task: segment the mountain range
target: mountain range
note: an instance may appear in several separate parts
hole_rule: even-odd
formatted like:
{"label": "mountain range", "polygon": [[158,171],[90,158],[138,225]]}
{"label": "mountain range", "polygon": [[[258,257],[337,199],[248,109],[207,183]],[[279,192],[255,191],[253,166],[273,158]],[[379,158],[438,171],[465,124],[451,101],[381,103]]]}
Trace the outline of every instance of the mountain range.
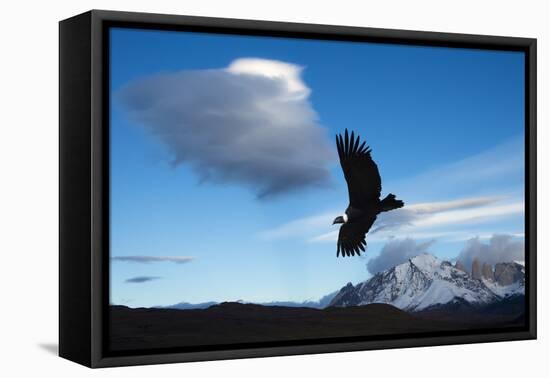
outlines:
{"label": "mountain range", "polygon": [[369,279],[356,285],[350,283],[317,301],[249,303],[243,301],[218,303],[208,302],[193,304],[183,302],[170,306],[151,308],[133,308],[117,305],[111,305],[109,319],[111,332],[108,340],[111,350],[120,351],[177,347],[182,345],[195,346],[282,341],[363,336],[372,336],[465,330],[516,328],[525,326],[525,270],[523,264],[516,262],[501,263],[491,266],[473,261],[470,271],[459,262],[453,264],[429,254],[422,254],[375,275]]}
{"label": "mountain range", "polygon": [[487,306],[515,296],[520,296],[524,295],[525,279],[525,270],[523,265],[518,262],[499,263],[493,267],[485,267],[485,273],[477,276],[476,264],[474,260],[472,272],[468,272],[460,263],[454,265],[447,261],[443,261],[430,254],[421,254],[387,270],[378,273],[369,279],[356,285],[349,283],[340,290],[328,306],[342,307],[359,306],[374,303],[386,303],[409,312],[426,311],[446,305],[452,306],[458,303],[478,307]]}
{"label": "mountain range", "polygon": [[[259,302],[250,302],[241,300],[235,301],[236,303],[247,304],[256,304],[266,306],[291,307],[301,307],[321,309],[328,307],[333,298],[340,291],[335,291],[322,297],[318,300],[308,300],[300,302],[296,301],[281,301]],[[176,304],[165,306],[154,306],[154,308],[175,309],[185,310],[194,309],[205,309],[221,303],[219,302],[210,301],[210,302],[195,303],[181,302]]]}
{"label": "mountain range", "polygon": [[[430,254],[426,253],[414,257],[401,264],[376,274],[367,280],[356,285],[349,283],[340,289],[327,295],[316,301],[310,300],[301,302],[289,301],[278,301],[255,303],[263,306],[302,307],[321,309],[329,307],[341,307],[360,306],[375,303],[389,304],[407,312],[415,312],[441,309],[443,305],[453,309],[458,305],[478,308],[491,305],[523,295],[525,286],[525,268],[521,262],[505,262],[490,266],[474,260],[470,271],[459,261],[454,264],[440,259]],[[167,306],[156,306],[156,308],[189,310],[194,309],[205,309],[220,303],[212,301],[195,304],[183,302]],[[245,304],[254,302],[236,301]]]}

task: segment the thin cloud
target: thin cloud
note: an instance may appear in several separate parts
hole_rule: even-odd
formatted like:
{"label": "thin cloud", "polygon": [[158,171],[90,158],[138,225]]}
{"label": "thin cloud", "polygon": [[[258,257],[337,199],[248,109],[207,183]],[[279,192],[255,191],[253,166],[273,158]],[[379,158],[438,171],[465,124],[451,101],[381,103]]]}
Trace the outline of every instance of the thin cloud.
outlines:
{"label": "thin cloud", "polygon": [[497,193],[503,190],[509,192],[514,190],[523,193],[522,183],[524,179],[524,139],[522,135],[518,135],[489,149],[457,161],[445,164],[411,177],[406,177],[387,184],[397,193],[401,193],[401,197],[405,196],[423,199],[438,195],[443,192],[450,196],[458,196],[467,193],[480,193],[480,190],[489,193]]}
{"label": "thin cloud", "polygon": [[302,236],[310,232],[315,229],[322,229],[331,224],[332,221],[336,212],[328,212],[321,214],[302,218],[289,222],[268,230],[261,232],[259,236],[264,239],[268,240],[285,239]]}
{"label": "thin cloud", "polygon": [[[444,238],[448,240],[464,240],[476,234],[467,229],[469,225],[489,224],[494,221],[502,219],[521,216],[524,212],[523,189],[521,183],[524,177],[523,137],[518,136],[487,150],[464,159],[446,164],[418,175],[389,183],[383,186],[392,187],[406,203],[404,208],[380,214],[367,239],[371,241],[380,241],[396,235],[417,238]],[[342,206],[337,206],[335,210],[294,220],[261,233],[261,237],[269,240],[278,239],[300,238],[309,242],[334,242],[338,236],[338,229],[330,226],[335,215],[340,214]],[[453,200],[429,202],[418,200],[442,195],[443,192]],[[465,197],[465,193],[483,193],[476,195]]]}
{"label": "thin cloud", "polygon": [[183,71],[160,74],[132,82],[118,92],[117,96],[130,119],[146,128],[156,139],[166,146],[173,159],[173,165],[184,164],[190,166],[196,174],[199,182],[207,182],[217,184],[235,184],[250,188],[260,199],[308,188],[330,186],[330,165],[336,161],[335,151],[308,98],[311,91],[302,79],[302,67],[287,62],[243,57],[232,62],[227,68]]}
{"label": "thin cloud", "polygon": [[126,283],[143,283],[155,280],[161,279],[161,277],[155,276],[138,276],[136,277],[130,278],[125,280]]}
{"label": "thin cloud", "polygon": [[447,201],[413,204],[391,212],[382,213],[378,218],[373,229],[373,233],[385,230],[397,229],[409,225],[418,225],[419,222],[425,222],[431,219],[440,217],[434,221],[440,224],[446,222],[452,222],[456,218],[460,218],[460,214],[477,214],[479,208],[492,204],[502,199],[500,196],[488,197],[466,198]]}
{"label": "thin cloud", "polygon": [[156,262],[169,262],[179,264],[183,264],[188,263],[194,260],[194,257],[186,256],[145,256],[139,255],[137,256],[117,256],[110,258],[114,261],[118,261],[140,263],[144,263],[144,264]]}
{"label": "thin cloud", "polygon": [[429,253],[429,249],[434,242],[433,240],[422,243],[418,243],[414,240],[410,238],[406,238],[404,239],[395,239],[390,241],[383,246],[378,256],[371,258],[367,264],[367,269],[371,274],[375,274],[405,262],[412,257],[425,253]]}
{"label": "thin cloud", "polygon": [[[398,234],[410,237],[423,239],[444,237],[456,240],[472,237],[471,231],[461,231],[454,228],[450,230],[448,226],[467,225],[490,222],[496,219],[522,214],[524,210],[524,205],[522,201],[507,203],[504,196],[487,196],[483,197],[465,198],[443,201],[422,203],[407,205],[403,208],[380,214],[368,236],[368,241],[376,241],[385,240]],[[309,242],[332,242],[337,240],[339,230],[331,227],[331,222],[338,210],[319,214],[294,220],[271,229],[261,232],[259,236],[264,239],[269,240],[304,238]]]}
{"label": "thin cloud", "polygon": [[518,240],[514,235],[502,234],[496,234],[491,236],[488,242],[484,242],[477,237],[468,240],[464,248],[457,257],[457,261],[459,261],[467,267],[471,267],[474,259],[477,259],[481,264],[486,263],[490,265],[494,265],[501,262],[521,261],[525,259],[525,244],[523,240]]}
{"label": "thin cloud", "polygon": [[436,214],[430,217],[416,221],[415,225],[420,228],[434,226],[448,225],[453,224],[466,224],[481,223],[486,221],[509,216],[523,214],[524,212],[524,205],[523,201],[493,206],[488,206],[477,209],[472,209],[456,211],[452,211]]}
{"label": "thin cloud", "polygon": [[[416,231],[408,229],[410,230],[403,230],[398,233],[392,233],[384,232],[369,234],[367,240],[369,242],[375,242],[386,241],[394,238],[398,235],[402,237],[409,238],[416,240],[423,240],[444,239],[447,241],[455,242],[466,241],[472,239],[472,235],[481,240],[488,240],[495,234],[492,232],[481,232],[473,231],[470,229],[446,230],[440,231]],[[338,230],[315,236],[307,241],[311,243],[326,242],[336,242],[338,235]],[[506,233],[517,238],[524,238],[525,234],[523,232],[518,231],[516,232]]]}
{"label": "thin cloud", "polygon": [[[384,213],[379,216],[367,238],[367,242],[386,240],[391,237],[402,236],[418,239],[443,238],[453,241],[465,240],[476,234],[469,230],[460,230],[460,226],[469,226],[475,224],[482,224],[522,214],[524,213],[524,205],[523,201],[501,204],[486,205],[494,202],[490,199],[481,200],[475,199],[468,199],[463,202],[467,209],[460,209],[460,201],[438,202],[413,205],[388,213]],[[335,242],[338,237],[338,230],[331,230],[309,238],[309,242]],[[477,208],[470,205],[477,202]]]}

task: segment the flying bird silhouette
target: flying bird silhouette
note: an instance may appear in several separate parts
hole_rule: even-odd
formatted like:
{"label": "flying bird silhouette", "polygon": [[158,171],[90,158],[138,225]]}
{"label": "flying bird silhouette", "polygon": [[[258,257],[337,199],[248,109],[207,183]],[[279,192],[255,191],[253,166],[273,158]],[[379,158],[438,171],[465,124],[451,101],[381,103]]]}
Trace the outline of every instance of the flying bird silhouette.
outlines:
{"label": "flying bird silhouette", "polygon": [[336,144],[341,165],[348,188],[349,198],[349,204],[343,216],[339,216],[334,219],[333,224],[341,224],[337,244],[337,258],[342,252],[342,256],[349,256],[360,255],[360,251],[365,251],[366,243],[366,235],[380,213],[403,207],[404,202],[396,199],[395,195],[390,193],[384,199],[380,201],[381,187],[381,180],[378,168],[371,156],[371,148],[365,145],[365,140],[360,145],[360,136],[355,137],[353,130],[349,137],[347,128],[343,138],[341,134],[336,135]]}

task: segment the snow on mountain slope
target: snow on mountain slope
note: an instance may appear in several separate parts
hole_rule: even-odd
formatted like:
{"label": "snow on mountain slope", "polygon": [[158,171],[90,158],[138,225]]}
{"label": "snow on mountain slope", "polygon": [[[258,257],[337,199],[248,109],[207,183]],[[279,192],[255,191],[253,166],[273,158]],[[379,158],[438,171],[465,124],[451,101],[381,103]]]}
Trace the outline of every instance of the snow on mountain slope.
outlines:
{"label": "snow on mountain slope", "polygon": [[513,261],[513,262],[496,264],[495,268],[494,279],[489,279],[483,278],[483,283],[498,296],[503,298],[513,296],[513,295],[524,294],[525,290],[525,266],[524,262]]}
{"label": "snow on mountain slope", "polygon": [[[525,266],[518,262],[499,263],[495,265],[495,269],[480,279],[476,279],[462,269],[438,258],[430,254],[422,254],[410,259],[406,262],[382,272],[378,273],[368,280],[355,286],[349,283],[341,289],[327,295],[316,301],[309,300],[301,302],[283,301],[256,303],[264,306],[307,307],[321,309],[330,306],[342,307],[364,305],[372,303],[386,303],[406,311],[420,311],[441,305],[453,303],[462,303],[478,305],[490,304],[517,295],[523,295],[525,290]],[[207,308],[218,302],[210,302],[195,304],[182,302],[165,308],[188,309],[196,309]],[[239,301],[243,303],[253,303],[244,301]]]}
{"label": "snow on mountain slope", "polygon": [[483,279],[483,283],[494,293],[498,296],[502,298],[520,294],[523,295],[525,290],[524,286],[525,282],[519,281],[509,285],[502,286],[495,282],[491,280]]}
{"label": "snow on mountain slope", "polygon": [[464,301],[471,304],[488,304],[499,300],[508,293],[521,293],[521,283],[515,282],[507,287],[503,287],[494,282],[486,282],[472,278],[469,274],[430,254],[422,254],[390,269],[378,273],[370,279],[355,286],[350,283],[343,288],[333,299],[330,305],[341,307],[363,305],[374,303],[387,303],[407,311],[420,311],[435,306],[449,303],[455,301]]}

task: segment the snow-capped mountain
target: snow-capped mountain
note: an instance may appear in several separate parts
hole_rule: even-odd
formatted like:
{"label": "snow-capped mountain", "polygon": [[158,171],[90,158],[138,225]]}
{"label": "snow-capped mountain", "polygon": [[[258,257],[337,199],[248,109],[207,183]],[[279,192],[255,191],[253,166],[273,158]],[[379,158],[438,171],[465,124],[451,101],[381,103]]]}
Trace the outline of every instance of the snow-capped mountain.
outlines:
{"label": "snow-capped mountain", "polygon": [[355,286],[349,283],[331,300],[330,306],[344,307],[362,305],[373,303],[386,303],[407,311],[421,311],[441,305],[458,302],[479,305],[484,305],[496,302],[507,296],[514,294],[523,294],[524,280],[524,268],[518,263],[506,263],[500,267],[495,268],[495,272],[507,272],[506,281],[507,285],[501,285],[498,279],[486,277],[479,279],[474,278],[464,270],[457,267],[430,254],[422,254],[390,269],[378,273],[368,280]]}
{"label": "snow-capped mountain", "polygon": [[[327,295],[316,301],[310,300],[301,302],[279,301],[256,303],[265,306],[292,307],[305,307],[321,309],[331,306],[342,307],[365,305],[372,303],[383,303],[390,304],[400,309],[411,312],[428,310],[447,305],[487,305],[525,294],[525,268],[522,262],[497,263],[494,267],[474,261],[471,270],[466,269],[460,261],[453,265],[430,254],[422,254],[410,259],[406,262],[384,271],[378,273],[368,280],[354,286],[350,282],[341,289]],[[219,302],[209,302],[194,304],[182,302],[171,306],[156,306],[157,308],[190,309],[205,309],[217,304]],[[237,301],[243,303],[253,303],[245,301]]]}

